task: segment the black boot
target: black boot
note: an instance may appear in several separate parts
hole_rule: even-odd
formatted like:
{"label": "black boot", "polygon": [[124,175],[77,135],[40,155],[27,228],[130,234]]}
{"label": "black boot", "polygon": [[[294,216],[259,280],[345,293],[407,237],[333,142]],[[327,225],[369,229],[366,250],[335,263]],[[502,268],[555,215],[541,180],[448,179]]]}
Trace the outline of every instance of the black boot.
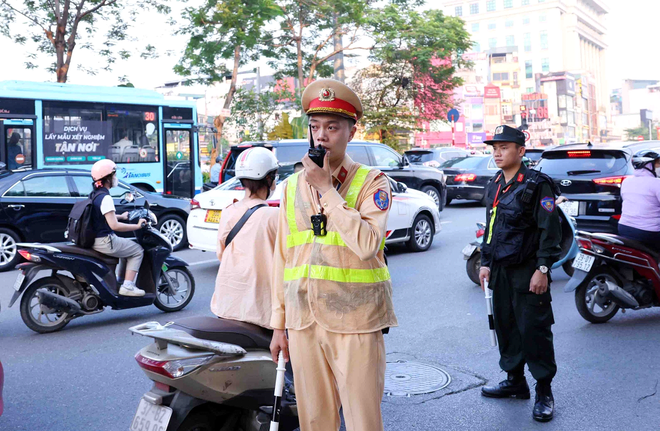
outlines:
{"label": "black boot", "polygon": [[486,386],[482,387],[482,395],[486,397],[495,398],[507,398],[530,399],[530,391],[524,375],[509,373],[507,379],[494,386]]}
{"label": "black boot", "polygon": [[536,421],[545,422],[552,420],[554,411],[554,400],[551,388],[551,384],[546,382],[542,382],[538,381],[536,387],[536,393],[535,404],[533,410],[533,417]]}

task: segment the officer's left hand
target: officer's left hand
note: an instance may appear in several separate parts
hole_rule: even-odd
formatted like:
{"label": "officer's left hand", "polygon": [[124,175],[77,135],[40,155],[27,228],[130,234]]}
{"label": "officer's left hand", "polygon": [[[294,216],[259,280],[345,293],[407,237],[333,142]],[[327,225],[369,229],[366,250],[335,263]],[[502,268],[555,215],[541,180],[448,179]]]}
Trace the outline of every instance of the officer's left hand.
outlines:
{"label": "officer's left hand", "polygon": [[540,270],[536,270],[531,280],[530,285],[529,291],[539,295],[546,292],[548,287],[548,281],[547,274],[543,274]]}
{"label": "officer's left hand", "polygon": [[302,161],[305,171],[307,182],[320,193],[324,194],[328,191],[333,188],[332,183],[332,175],[330,165],[329,156],[330,152],[326,150],[326,154],[324,158],[323,168],[321,168],[309,158],[308,153],[303,157]]}

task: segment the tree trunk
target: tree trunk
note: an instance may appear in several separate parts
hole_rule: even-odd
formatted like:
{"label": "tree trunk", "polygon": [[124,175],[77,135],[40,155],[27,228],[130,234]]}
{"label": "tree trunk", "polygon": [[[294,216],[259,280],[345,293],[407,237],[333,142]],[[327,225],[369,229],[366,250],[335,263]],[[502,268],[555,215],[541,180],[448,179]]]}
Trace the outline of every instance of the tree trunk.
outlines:
{"label": "tree trunk", "polygon": [[[62,21],[63,17],[57,24],[54,42],[54,46],[56,53],[56,74],[58,83],[66,83],[68,74],[68,67],[65,60],[66,40],[65,41],[66,25],[66,21]],[[68,14],[65,7],[65,15],[68,16]]]}
{"label": "tree trunk", "polygon": [[[229,109],[236,91],[237,76],[241,57],[241,45],[236,45],[234,53],[234,60],[230,85],[228,92],[223,105],[223,110]],[[214,121],[214,125],[216,128],[216,137],[217,143],[216,148],[213,149],[211,155],[211,168],[215,163],[215,159],[218,153],[217,145],[221,145],[222,139],[223,128],[226,118],[222,114],[215,117]]]}

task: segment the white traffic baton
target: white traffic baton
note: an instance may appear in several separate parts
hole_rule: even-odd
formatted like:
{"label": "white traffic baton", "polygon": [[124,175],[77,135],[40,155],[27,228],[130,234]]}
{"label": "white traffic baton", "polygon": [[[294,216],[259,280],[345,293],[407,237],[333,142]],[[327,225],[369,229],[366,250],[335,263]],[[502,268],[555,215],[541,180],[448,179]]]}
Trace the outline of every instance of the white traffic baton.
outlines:
{"label": "white traffic baton", "polygon": [[278,431],[279,427],[281,408],[281,403],[284,385],[286,368],[282,351],[279,351],[278,362],[276,370],[277,372],[274,394],[274,400],[272,417],[269,431]]}
{"label": "white traffic baton", "polygon": [[487,311],[488,317],[489,327],[491,346],[497,346],[497,341],[495,328],[494,323],[493,312],[492,291],[489,287],[488,281],[484,280],[484,290],[487,307]]}

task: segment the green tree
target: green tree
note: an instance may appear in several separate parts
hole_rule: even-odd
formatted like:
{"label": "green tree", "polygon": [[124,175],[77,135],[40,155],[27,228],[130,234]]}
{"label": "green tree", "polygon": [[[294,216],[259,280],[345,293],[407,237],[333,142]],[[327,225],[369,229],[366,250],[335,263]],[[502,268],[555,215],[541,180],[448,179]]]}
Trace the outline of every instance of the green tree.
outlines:
{"label": "green tree", "polygon": [[268,91],[257,92],[253,89],[237,88],[231,110],[231,114],[229,120],[230,124],[236,125],[239,141],[250,140],[264,140],[267,134],[266,125],[276,116],[278,111],[289,108],[297,109],[300,105],[300,101],[285,84],[280,86],[272,86]]}
{"label": "green tree", "polygon": [[625,131],[627,141],[637,141],[638,136],[642,136],[646,140],[651,140],[649,133],[649,128],[644,126],[640,124],[638,127],[623,130]]}
{"label": "green tree", "polygon": [[[23,45],[29,42],[36,44],[36,50],[27,53],[28,61],[24,64],[29,70],[38,67],[34,62],[40,54],[56,58],[48,69],[56,74],[57,82],[66,83],[74,52],[77,47],[95,52],[106,59],[104,70],[109,70],[117,58],[126,59],[132,55],[130,51],[120,47],[120,42],[127,40],[129,24],[138,13],[153,9],[163,13],[170,13],[170,8],[157,0],[149,0],[133,3],[122,0],[0,0],[0,34],[13,39],[17,43]],[[153,55],[155,48],[149,44],[142,55],[147,56]],[[97,71],[94,67],[79,65],[81,69],[93,74]],[[98,34],[99,28],[108,27],[107,33],[103,36]]]}
{"label": "green tree", "polygon": [[362,100],[364,111],[364,122],[366,133],[377,135],[382,142],[396,148],[400,145],[400,136],[419,129],[420,121],[437,119],[453,104],[453,89],[462,84],[462,80],[454,75],[457,68],[470,67],[462,58],[462,54],[469,49],[472,43],[461,19],[446,16],[439,10],[418,11],[406,6],[393,3],[373,12],[369,19],[375,41],[370,57],[373,64],[357,73],[352,83]]}

